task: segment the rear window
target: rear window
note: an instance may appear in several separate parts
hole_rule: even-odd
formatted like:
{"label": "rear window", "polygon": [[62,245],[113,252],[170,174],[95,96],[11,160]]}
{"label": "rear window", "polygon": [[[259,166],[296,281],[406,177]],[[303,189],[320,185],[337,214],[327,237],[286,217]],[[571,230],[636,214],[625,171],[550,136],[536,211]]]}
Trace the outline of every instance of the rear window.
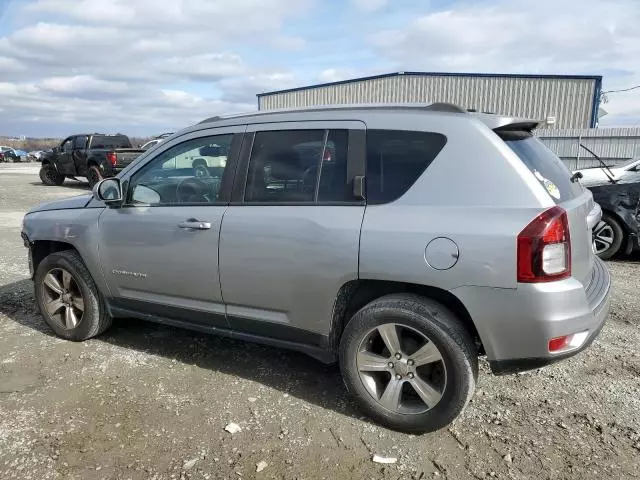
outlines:
{"label": "rear window", "polygon": [[405,193],[416,181],[437,156],[446,143],[446,137],[442,134],[427,132],[392,130],[367,130],[366,200],[370,204],[379,204],[394,201]]}
{"label": "rear window", "polygon": [[90,148],[95,149],[104,149],[127,148],[131,148],[131,143],[127,136],[112,136],[96,135],[92,137],[91,144]]}
{"label": "rear window", "polygon": [[499,132],[500,136],[505,142],[518,156],[550,195],[557,204],[577,197],[583,190],[578,182],[572,183],[570,179],[572,174],[562,161],[537,138],[526,132]]}

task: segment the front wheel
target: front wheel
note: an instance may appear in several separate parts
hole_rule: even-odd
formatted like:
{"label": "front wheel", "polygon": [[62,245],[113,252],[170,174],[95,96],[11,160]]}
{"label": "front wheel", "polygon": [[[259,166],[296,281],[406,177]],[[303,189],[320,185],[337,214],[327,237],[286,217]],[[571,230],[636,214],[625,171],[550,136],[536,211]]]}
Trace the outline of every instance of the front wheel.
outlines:
{"label": "front wheel", "polygon": [[593,247],[594,251],[601,259],[605,260],[609,259],[618,253],[622,246],[624,238],[624,232],[619,222],[614,217],[604,212],[600,223],[593,229]]}
{"label": "front wheel", "polygon": [[51,164],[44,164],[41,168],[39,174],[40,179],[45,185],[52,186],[60,186],[64,182],[65,176],[58,173]]}
{"label": "front wheel", "polygon": [[103,332],[111,325],[112,319],[107,315],[105,305],[89,272],[78,253],[72,250],[67,250],[48,255],[38,266],[35,275],[35,294],[38,307],[45,321],[57,336],[74,341],[82,341],[93,337]]}
{"label": "front wheel", "polygon": [[473,394],[478,373],[477,350],[471,337],[458,318],[441,304],[418,295],[399,294],[385,296],[370,303],[357,312],[347,325],[341,339],[339,351],[340,368],[346,387],[363,410],[382,425],[405,432],[421,433],[434,431],[446,426],[460,414]]}

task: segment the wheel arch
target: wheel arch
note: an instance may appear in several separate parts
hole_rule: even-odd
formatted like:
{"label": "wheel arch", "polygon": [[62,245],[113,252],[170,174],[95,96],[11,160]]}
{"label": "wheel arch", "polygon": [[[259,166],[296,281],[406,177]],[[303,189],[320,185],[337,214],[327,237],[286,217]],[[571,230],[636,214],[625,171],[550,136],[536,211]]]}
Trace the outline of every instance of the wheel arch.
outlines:
{"label": "wheel arch", "polygon": [[89,168],[93,166],[100,168],[100,163],[96,157],[89,157],[87,160],[87,168]]}
{"label": "wheel arch", "polygon": [[416,294],[436,301],[442,304],[454,313],[460,320],[476,344],[479,354],[483,354],[484,350],[479,334],[468,311],[462,302],[452,293],[437,287],[401,282],[362,279],[346,282],[339,290],[335,299],[331,322],[330,345],[332,349],[336,350],[345,327],[356,312],[370,302],[386,295],[397,293],[407,293]]}
{"label": "wheel arch", "polygon": [[68,250],[75,250],[82,257],[80,253],[72,244],[60,241],[46,240],[36,240],[31,243],[31,251],[33,270],[34,274],[42,260],[52,253]]}
{"label": "wheel arch", "polygon": [[627,223],[615,210],[607,208],[602,208],[602,211],[603,215],[606,214],[611,217],[615,219],[620,225],[623,230],[626,236],[630,233],[630,229]]}

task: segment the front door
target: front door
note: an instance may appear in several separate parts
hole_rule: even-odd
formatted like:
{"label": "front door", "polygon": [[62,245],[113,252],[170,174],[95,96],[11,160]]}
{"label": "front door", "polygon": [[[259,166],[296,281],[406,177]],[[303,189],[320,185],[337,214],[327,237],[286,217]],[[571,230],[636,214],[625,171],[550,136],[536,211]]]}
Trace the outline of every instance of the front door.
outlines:
{"label": "front door", "polygon": [[[134,172],[122,178],[124,186],[128,182],[124,207],[105,209],[99,220],[100,260],[112,297],[111,302],[119,308],[184,321],[212,326],[226,326],[225,309],[221,294],[218,266],[218,242],[221,222],[227,208],[234,164],[242,139],[241,126],[195,132],[168,142],[147,162]],[[225,153],[213,159],[206,157],[207,150],[213,145],[220,146]]]}
{"label": "front door", "polygon": [[223,220],[220,244],[220,265],[222,292],[227,308],[228,321],[232,328],[272,338],[322,346],[326,342],[336,295],[343,284],[358,278],[358,253],[360,229],[364,212],[364,201],[353,196],[353,176],[364,173],[364,124],[357,122],[305,122],[301,124],[286,123],[248,126],[242,154],[231,204]]}

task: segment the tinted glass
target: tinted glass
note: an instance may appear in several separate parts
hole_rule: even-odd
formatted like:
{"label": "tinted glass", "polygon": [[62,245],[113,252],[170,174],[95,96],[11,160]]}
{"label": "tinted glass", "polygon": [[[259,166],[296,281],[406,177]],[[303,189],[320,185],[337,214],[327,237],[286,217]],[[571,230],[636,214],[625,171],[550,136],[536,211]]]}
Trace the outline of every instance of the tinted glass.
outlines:
{"label": "tinted glass", "polygon": [[446,143],[446,136],[437,133],[387,130],[367,130],[367,151],[366,194],[367,202],[374,204],[390,202],[402,196],[416,181],[436,157]]}
{"label": "tinted glass", "polygon": [[93,135],[91,142],[91,147],[89,148],[96,149],[127,148],[131,148],[130,140],[126,136],[122,135],[107,136],[105,135]]}
{"label": "tinted glass", "polygon": [[[202,150],[213,146],[219,146],[228,152],[233,138],[232,134],[193,139],[179,144],[160,154],[132,178],[129,197],[129,204],[168,205],[191,204],[213,204],[219,202],[219,192],[227,162],[227,154],[218,156],[201,155]],[[205,150],[205,153],[220,153],[220,151]]]}
{"label": "tinted glass", "polygon": [[85,149],[88,138],[87,136],[77,136],[75,140],[74,148],[77,149]]}
{"label": "tinted glass", "polygon": [[65,141],[62,146],[62,151],[67,152],[68,152],[72,151],[72,147],[73,143],[71,139],[69,139]]}
{"label": "tinted glass", "polygon": [[313,202],[315,198],[318,174],[325,134],[324,130],[293,130],[287,131],[258,132],[255,136],[251,156],[245,193],[245,202]]}
{"label": "tinted glass", "polygon": [[582,188],[578,182],[574,183],[570,182],[571,173],[561,160],[541,142],[529,133],[518,132],[499,134],[509,147],[513,150],[555,201],[559,203],[574,198],[582,193]]}
{"label": "tinted glass", "polygon": [[307,159],[303,163],[317,162],[322,156],[322,161],[309,172],[318,178],[315,170],[320,169],[320,179],[318,184],[317,197],[318,202],[326,202],[349,201],[352,197],[348,189],[347,172],[348,130],[330,130],[327,137],[327,142],[315,142],[299,145],[296,149],[302,157]]}

